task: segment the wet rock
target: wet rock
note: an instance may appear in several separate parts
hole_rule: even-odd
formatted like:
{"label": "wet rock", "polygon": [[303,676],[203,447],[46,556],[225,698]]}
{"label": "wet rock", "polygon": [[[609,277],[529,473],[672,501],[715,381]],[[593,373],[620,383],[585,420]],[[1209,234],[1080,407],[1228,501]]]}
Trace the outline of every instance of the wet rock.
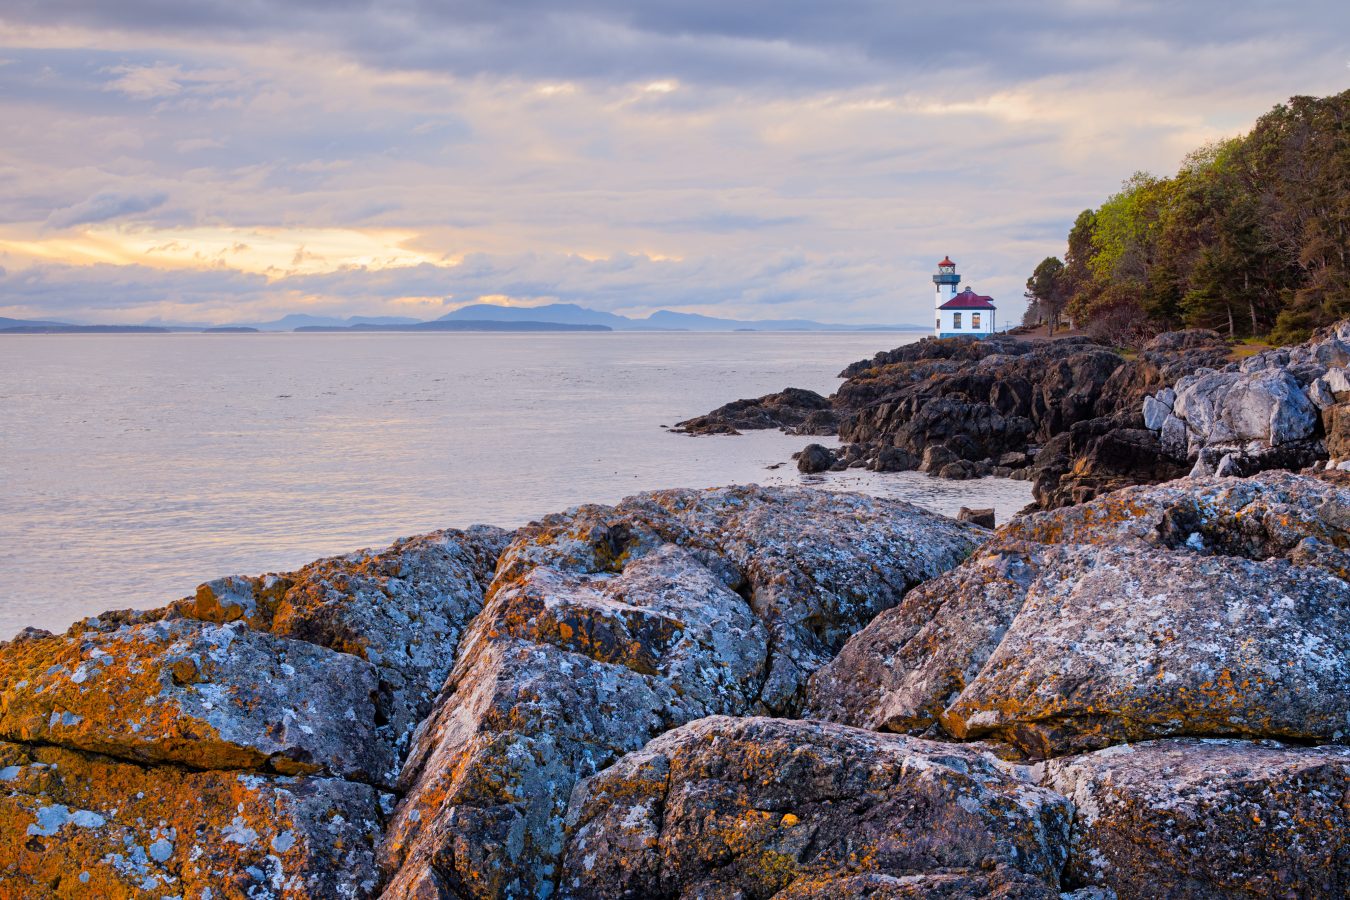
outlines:
{"label": "wet rock", "polygon": [[922,460],[919,468],[926,473],[935,475],[944,467],[959,460],[956,454],[944,445],[934,444],[922,449]]}
{"label": "wet rock", "polygon": [[0,743],[0,894],[8,898],[90,897],[355,898],[372,896],[379,882],[374,852],[381,821],[378,793],[371,787],[337,779],[277,777],[233,771],[197,772],[168,767],[152,768],[58,748]]}
{"label": "wet rock", "polygon": [[982,508],[974,509],[962,506],[959,511],[957,519],[992,529],[996,527],[995,508]]}
{"label": "wet rock", "polygon": [[836,464],[836,457],[829,449],[819,444],[810,444],[800,452],[797,458],[797,467],[800,472],[811,474],[827,471]]}
{"label": "wet rock", "polygon": [[899,606],[880,615],[811,680],[807,714],[862,727],[1007,741],[1028,755],[1044,757],[1155,737],[1189,735],[1271,737],[1312,742],[1345,741],[1350,707],[1350,587],[1346,582],[1349,494],[1314,478],[1278,473],[1247,479],[1191,480],[1123,491],[1082,506],[1027,516],[1008,525],[964,565],[909,594]]}
{"label": "wet rock", "polygon": [[907,451],[893,447],[882,447],[877,452],[870,467],[873,471],[882,472],[910,471],[919,467],[920,459]]}
{"label": "wet rock", "polygon": [[392,877],[387,897],[412,897],[435,888],[457,897],[520,897],[546,893],[555,884],[562,850],[561,818],[573,785],[668,729],[705,715],[796,711],[807,677],[878,611],[897,602],[912,585],[960,560],[978,539],[979,530],[899,503],[825,492],[750,487],[705,491],[667,491],[633,497],[615,507],[582,507],[525,528],[502,560],[484,612],[473,622],[436,711],[419,730],[402,779],[406,794],[389,829],[383,860]]}
{"label": "wet rock", "polygon": [[967,480],[981,477],[987,473],[981,465],[962,459],[944,465],[936,473],[938,477],[951,480]]}
{"label": "wet rock", "polygon": [[1251,898],[1286,897],[1343,897],[1350,891],[1350,747],[1290,747],[1271,742],[1181,739],[1127,745],[1049,762],[1043,766],[1043,784],[1072,799],[1077,810],[1071,854],[1065,874],[1066,886],[1087,885],[1112,890],[1120,897]]}
{"label": "wet rock", "polygon": [[374,783],[390,782],[396,769],[391,746],[377,738],[373,698],[378,684],[372,666],[354,656],[254,631],[242,624],[222,625],[178,619],[10,644],[0,656],[0,739],[77,748],[132,760],[210,768],[258,769],[283,773],[327,773]]}
{"label": "wet rock", "polygon": [[568,809],[568,845],[561,882],[561,896],[578,898],[976,896],[1058,897],[1058,874],[1065,857],[1071,807],[1060,797],[1023,781],[978,747],[961,747],[813,722],[715,717],[698,721],[666,734],[578,786]]}
{"label": "wet rock", "polygon": [[743,399],[731,402],[707,414],[677,423],[673,430],[689,434],[737,434],[742,431],[779,428],[795,434],[831,435],[837,432],[837,420],[830,401],[815,392],[797,388],[788,388],[783,391],[754,399]]}

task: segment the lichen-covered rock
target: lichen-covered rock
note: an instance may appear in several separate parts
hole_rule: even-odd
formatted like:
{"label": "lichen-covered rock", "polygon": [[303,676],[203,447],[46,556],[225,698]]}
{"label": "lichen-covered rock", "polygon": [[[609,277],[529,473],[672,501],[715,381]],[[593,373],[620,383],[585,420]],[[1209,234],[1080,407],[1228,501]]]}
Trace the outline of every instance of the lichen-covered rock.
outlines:
{"label": "lichen-covered rock", "polygon": [[213,622],[246,621],[251,627],[354,655],[374,665],[379,681],[378,705],[383,737],[403,752],[416,724],[426,716],[451,667],[458,642],[469,621],[482,610],[483,595],[512,533],[483,525],[464,530],[446,530],[400,540],[383,551],[364,550],[343,556],[321,559],[291,573],[217,579],[199,587],[194,597],[174,605],[175,613]]}
{"label": "lichen-covered rock", "polygon": [[919,733],[931,728],[960,739],[996,737],[1036,757],[1061,754],[1120,742],[1175,735],[1278,737],[1314,742],[1344,741],[1350,733],[1350,586],[1345,580],[1349,493],[1310,477],[1273,473],[1250,479],[1196,479],[1122,491],[1077,508],[1034,514],[1011,524],[964,565],[913,592],[857,635],[812,681],[808,714],[853,725]]}
{"label": "lichen-covered rock", "polygon": [[1018,778],[979,746],[961,747],[820,723],[774,719],[713,717],[670,731],[577,787],[568,810],[569,839],[560,887],[562,896],[579,898],[786,897],[1058,897],[1059,871],[1065,859],[1071,808],[1062,798]]}
{"label": "lichen-covered rock", "polygon": [[373,699],[377,685],[373,667],[357,657],[251,630],[242,624],[221,625],[173,618],[101,632],[94,631],[11,644],[0,655],[0,738],[87,750],[138,761],[179,764],[199,768],[247,768],[285,773],[326,773],[374,783],[390,782],[396,771],[390,746],[377,738]]}
{"label": "lichen-covered rock", "polygon": [[145,898],[181,897],[250,900],[290,898],[354,898],[371,896],[379,883],[374,854],[381,816],[375,788],[332,778],[264,776],[236,771],[195,772],[174,768],[148,768],[82,752],[0,743],[0,895],[10,900],[47,900],[51,898]]}
{"label": "lichen-covered rock", "polygon": [[1073,800],[1076,810],[1071,854],[1065,874],[1066,886],[1090,885],[1112,890],[1121,898],[1329,898],[1350,896],[1350,747],[1289,747],[1270,742],[1182,739],[1126,745],[1045,763],[1042,783]]}
{"label": "lichen-covered rock", "polygon": [[383,860],[392,877],[386,896],[524,897],[547,893],[556,880],[562,845],[561,818],[573,785],[664,731],[702,716],[796,710],[807,677],[876,612],[896,603],[911,586],[958,562],[985,531],[896,502],[823,492],[753,487],[643,494],[613,507],[582,507],[523,529],[502,560],[486,606],[469,630],[439,706],[418,732],[402,778],[407,794],[390,825]]}

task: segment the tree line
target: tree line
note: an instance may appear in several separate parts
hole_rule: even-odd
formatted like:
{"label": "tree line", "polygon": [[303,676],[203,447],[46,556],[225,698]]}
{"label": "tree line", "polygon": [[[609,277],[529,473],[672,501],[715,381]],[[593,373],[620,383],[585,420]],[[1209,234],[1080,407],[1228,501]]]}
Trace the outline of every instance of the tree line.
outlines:
{"label": "tree line", "polygon": [[1133,343],[1153,333],[1185,327],[1215,328],[1234,337],[1264,337],[1281,344],[1302,341],[1316,328],[1350,315],[1350,91],[1324,98],[1297,96],[1261,117],[1249,134],[1202,147],[1190,154],[1174,177],[1162,178],[1139,171],[1099,207],[1082,211],[1069,232],[1065,256],[1045,258],[1027,281],[1027,324],[1073,324],[1122,343]]}

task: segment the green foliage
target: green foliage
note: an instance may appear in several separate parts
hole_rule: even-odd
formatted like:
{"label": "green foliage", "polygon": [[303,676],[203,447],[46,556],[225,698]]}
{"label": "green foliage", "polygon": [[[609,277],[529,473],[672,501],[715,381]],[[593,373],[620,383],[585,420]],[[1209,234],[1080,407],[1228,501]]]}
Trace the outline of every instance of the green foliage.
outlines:
{"label": "green foliage", "polygon": [[1070,231],[1064,265],[1052,276],[1041,270],[1053,257],[1043,262],[1028,281],[1028,298],[1048,308],[1046,297],[1058,290],[1058,301],[1078,323],[1156,331],[1180,327],[1212,327],[1243,336],[1266,334],[1281,342],[1301,340],[1316,328],[1350,315],[1350,93],[1324,98],[1296,97],[1262,117],[1248,135],[1202,147],[1189,155],[1175,176],[1163,179],[1137,172],[1097,209],[1081,212]]}
{"label": "green foliage", "polygon": [[1023,324],[1049,324],[1052,333],[1058,325],[1060,316],[1067,298],[1067,282],[1064,263],[1056,257],[1046,257],[1036,268],[1032,276],[1027,280],[1025,297],[1028,301],[1028,307]]}

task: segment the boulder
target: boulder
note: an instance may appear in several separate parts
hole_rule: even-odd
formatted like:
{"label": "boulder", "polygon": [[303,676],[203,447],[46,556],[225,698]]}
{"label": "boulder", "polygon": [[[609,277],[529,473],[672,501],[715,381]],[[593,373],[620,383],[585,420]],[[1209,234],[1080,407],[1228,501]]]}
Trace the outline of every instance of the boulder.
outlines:
{"label": "boulder", "polygon": [[957,520],[966,521],[983,527],[992,529],[996,527],[995,508],[986,508],[972,509],[964,506],[959,509]]}
{"label": "boulder", "polygon": [[613,507],[582,507],[524,528],[501,561],[486,607],[470,628],[437,709],[419,729],[401,783],[406,794],[389,827],[382,860],[392,876],[386,897],[418,897],[437,889],[462,897],[521,897],[547,893],[556,882],[562,850],[562,816],[573,785],[670,728],[710,714],[796,713],[808,677],[877,612],[898,602],[910,587],[963,559],[983,532],[902,503],[828,492],[753,487],[642,494]]}
{"label": "boulder", "polygon": [[1266,369],[1250,374],[1239,372],[1202,372],[1182,378],[1177,384],[1172,413],[1186,424],[1188,436],[1188,453],[1192,455],[1201,447],[1218,445],[1239,446],[1254,443],[1265,449],[1313,436],[1317,423],[1316,408],[1301,385],[1289,372],[1278,369]]}
{"label": "boulder", "polygon": [[1046,757],[1150,738],[1187,735],[1269,737],[1316,743],[1345,741],[1350,731],[1350,586],[1346,581],[1350,493],[1315,478],[1276,473],[1249,479],[1191,480],[1123,491],[1078,507],[1029,515],[1008,525],[964,565],[909,594],[899,606],[881,614],[811,680],[806,714],[859,727],[1006,741],[1031,757]]}
{"label": "boulder", "polygon": [[267,776],[239,771],[193,771],[169,767],[146,767],[83,752],[0,742],[0,895],[10,898],[90,897],[176,897],[255,898],[304,897],[356,898],[373,896],[380,880],[374,854],[382,819],[379,794],[370,786],[332,778]]}
{"label": "boulder", "polygon": [[919,467],[921,471],[936,476],[942,468],[959,460],[955,453],[942,444],[934,444],[926,447],[922,450],[922,460]]}
{"label": "boulder", "polygon": [[945,465],[936,473],[938,477],[951,480],[967,480],[981,477],[988,472],[979,464],[962,459]]}
{"label": "boulder", "polygon": [[1056,898],[1068,840],[1071,806],[1060,797],[1021,780],[978,746],[962,747],[820,723],[773,719],[712,717],[673,730],[576,787],[568,809],[568,844],[562,871],[560,896],[574,898],[780,897],[1005,896]]}
{"label": "boulder", "polygon": [[378,681],[370,664],[354,656],[252,630],[242,623],[222,625],[177,619],[10,644],[0,656],[0,739],[54,745],[146,762],[175,764],[204,769],[256,769],[286,774],[325,773],[373,783],[389,783],[397,772],[391,746],[377,738],[374,702]]}
{"label": "boulder", "polygon": [[1350,459],[1350,403],[1337,403],[1322,410],[1321,416],[1325,435],[1325,447],[1330,458],[1338,461]]}
{"label": "boulder", "polygon": [[836,457],[829,449],[819,444],[810,444],[797,455],[797,467],[800,472],[812,474],[829,470],[836,462]]}
{"label": "boulder", "polygon": [[218,579],[202,586],[195,596],[153,611],[113,611],[83,620],[62,636],[31,629],[0,647],[0,892],[7,897],[369,897],[380,885],[375,849],[393,797],[378,790],[394,783],[405,737],[430,706],[449,669],[463,629],[483,605],[483,592],[509,533],[476,526],[403,540],[388,548],[319,561],[290,574]]}
{"label": "boulder", "polygon": [[892,447],[882,447],[877,451],[870,467],[873,471],[882,472],[909,471],[919,467],[920,461],[915,455],[903,449]]}
{"label": "boulder", "polygon": [[1272,742],[1190,739],[1173,739],[1127,745],[1047,762],[1041,769],[1042,783],[1072,800],[1076,809],[1071,852],[1065,874],[1065,887],[1093,886],[1112,891],[1119,897],[1202,898],[1345,897],[1350,890],[1350,747],[1292,747]]}

